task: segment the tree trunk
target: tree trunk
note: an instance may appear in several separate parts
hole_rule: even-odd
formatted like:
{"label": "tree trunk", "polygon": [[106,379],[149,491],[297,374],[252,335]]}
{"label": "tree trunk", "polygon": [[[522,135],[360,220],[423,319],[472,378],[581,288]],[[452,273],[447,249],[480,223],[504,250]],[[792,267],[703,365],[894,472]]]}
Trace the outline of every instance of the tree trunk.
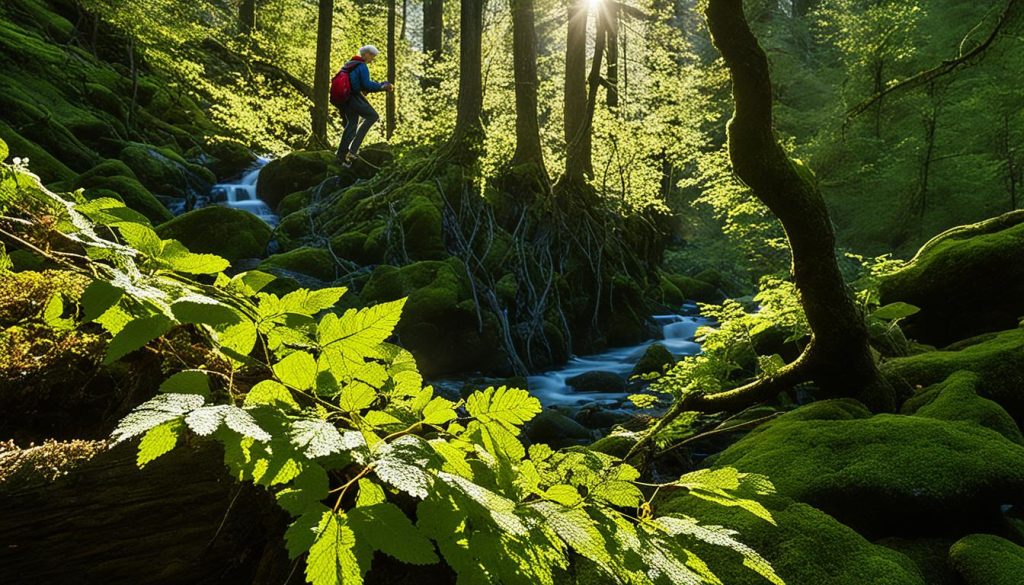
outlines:
{"label": "tree trunk", "polygon": [[735,172],[782,222],[791,248],[793,277],[812,332],[812,341],[800,360],[802,368],[827,392],[833,395],[858,397],[877,409],[890,409],[894,406],[888,387],[881,378],[870,350],[864,318],[842,278],[835,255],[835,234],[825,203],[818,189],[807,176],[809,172],[790,159],[776,138],[773,126],[773,99],[767,57],[750,29],[744,14],[742,0],[710,0],[705,14],[715,43],[732,75],[735,112],[728,126],[729,151]]}
{"label": "tree trunk", "polygon": [[[388,0],[387,21],[387,80],[392,82],[397,78],[396,63],[397,44],[396,39],[396,21],[397,11],[396,0]],[[390,91],[386,93],[385,114],[385,128],[386,138],[390,140],[396,128],[396,96],[394,91]]]}
{"label": "tree trunk", "polygon": [[607,89],[606,100],[609,108],[616,108],[619,104],[618,82],[619,78],[619,50],[618,38],[619,30],[620,8],[618,2],[611,2],[602,6],[601,13],[603,17],[607,19],[606,28],[607,50],[607,66],[606,81]]}
{"label": "tree trunk", "polygon": [[[136,445],[124,444],[107,451],[101,442],[50,444],[4,455],[3,464],[9,470],[17,465],[15,457],[46,464],[17,477],[0,480],[0,582],[9,585],[37,585],[43,583],[141,583],[160,584],[271,583],[302,582],[302,578],[286,580],[290,566],[281,538],[288,519],[265,490],[236,483],[225,470],[221,447],[208,443],[196,450],[183,445],[139,470],[136,465]],[[81,450],[100,452],[52,480],[41,475],[77,459]]]}
{"label": "tree trunk", "polygon": [[449,144],[449,153],[452,159],[458,162],[470,164],[476,161],[482,144],[483,134],[482,117],[482,36],[483,22],[482,17],[484,0],[460,0],[460,23],[461,27],[459,87],[456,122],[452,138]]}
{"label": "tree trunk", "polygon": [[327,147],[327,127],[329,111],[329,97],[331,74],[330,68],[333,10],[333,0],[319,0],[318,26],[315,67],[313,89],[312,132],[314,143],[320,148]]}
{"label": "tree trunk", "polygon": [[[443,50],[443,0],[423,0],[423,51],[428,55],[430,64],[435,65],[440,61]],[[430,76],[425,76],[422,81],[422,87],[435,87],[439,86],[439,80]]]}
{"label": "tree trunk", "polygon": [[239,7],[239,30],[243,35],[248,36],[255,30],[256,22],[256,0],[241,0]]}
{"label": "tree trunk", "polygon": [[583,185],[586,175],[592,174],[592,162],[590,156],[589,132],[587,132],[586,47],[588,13],[586,0],[569,0],[565,70],[564,99],[564,132],[566,147],[566,164],[564,182],[570,185]]}
{"label": "tree trunk", "polygon": [[534,5],[534,0],[511,0],[513,31],[513,55],[515,79],[516,119],[516,146],[512,161],[513,165],[532,163],[538,165],[543,173],[544,164],[539,132],[537,86],[537,59]]}

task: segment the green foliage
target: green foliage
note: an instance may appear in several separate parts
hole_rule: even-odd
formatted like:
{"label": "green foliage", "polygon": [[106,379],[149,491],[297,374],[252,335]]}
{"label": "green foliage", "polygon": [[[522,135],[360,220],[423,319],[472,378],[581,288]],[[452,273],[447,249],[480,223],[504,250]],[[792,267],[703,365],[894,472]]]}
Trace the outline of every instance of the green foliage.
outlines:
{"label": "green foliage", "polygon": [[[107,359],[113,360],[153,341],[173,327],[186,326],[200,332],[223,366],[179,372],[162,383],[160,393],[124,417],[111,436],[118,443],[140,436],[138,463],[144,466],[175,447],[187,433],[223,443],[225,463],[235,477],[265,487],[295,520],[285,535],[290,556],[305,556],[305,575],[312,584],[361,583],[377,550],[408,564],[429,564],[441,557],[468,583],[551,584],[569,565],[571,550],[594,561],[603,571],[627,583],[719,583],[709,569],[684,543],[691,538],[737,551],[751,569],[773,583],[781,582],[766,561],[728,532],[683,514],[658,516],[651,511],[648,487],[679,486],[715,502],[763,513],[735,492],[753,485],[762,492],[771,488],[765,479],[734,473],[697,473],[657,486],[640,483],[637,469],[613,457],[581,448],[556,452],[541,444],[526,449],[518,437],[521,427],[540,411],[539,401],[523,390],[504,387],[481,390],[457,404],[435,396],[423,383],[409,352],[386,342],[400,318],[403,300],[338,314],[332,310],[345,289],[299,290],[282,297],[258,291],[269,280],[262,274],[223,275],[218,259],[190,253],[173,240],[163,240],[144,223],[126,220],[114,201],[72,203],[46,190],[29,177],[3,167],[4,207],[17,221],[2,224],[42,229],[21,235],[41,244],[47,238],[63,238],[75,252],[49,251],[52,260],[107,284],[94,286],[76,315],[93,317],[112,337]],[[238,372],[257,373],[263,380],[250,388],[238,385]],[[395,503],[418,499],[415,522]],[[179,309],[184,302],[217,310],[190,310],[185,321]]]}

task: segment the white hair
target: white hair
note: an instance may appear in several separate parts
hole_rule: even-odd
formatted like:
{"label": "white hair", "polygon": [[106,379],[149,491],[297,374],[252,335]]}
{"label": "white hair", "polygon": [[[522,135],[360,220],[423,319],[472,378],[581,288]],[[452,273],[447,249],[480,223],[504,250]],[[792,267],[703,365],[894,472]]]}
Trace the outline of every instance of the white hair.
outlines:
{"label": "white hair", "polygon": [[379,49],[372,45],[365,45],[358,50],[360,55],[370,54],[375,56],[379,54]]}

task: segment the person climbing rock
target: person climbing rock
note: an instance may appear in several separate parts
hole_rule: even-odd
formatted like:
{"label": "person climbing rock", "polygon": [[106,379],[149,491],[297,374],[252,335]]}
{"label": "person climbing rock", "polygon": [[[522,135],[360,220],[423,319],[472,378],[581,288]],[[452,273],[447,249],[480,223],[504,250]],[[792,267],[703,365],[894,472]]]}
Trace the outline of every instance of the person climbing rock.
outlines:
{"label": "person climbing rock", "polygon": [[393,91],[394,85],[391,81],[379,82],[371,81],[368,65],[376,59],[380,52],[374,45],[367,45],[360,48],[358,54],[348,61],[336,75],[331,85],[331,101],[339,110],[343,118],[344,129],[337,153],[338,159],[348,168],[356,157],[360,146],[371,126],[379,120],[379,115],[367,100],[365,94],[383,91]]}

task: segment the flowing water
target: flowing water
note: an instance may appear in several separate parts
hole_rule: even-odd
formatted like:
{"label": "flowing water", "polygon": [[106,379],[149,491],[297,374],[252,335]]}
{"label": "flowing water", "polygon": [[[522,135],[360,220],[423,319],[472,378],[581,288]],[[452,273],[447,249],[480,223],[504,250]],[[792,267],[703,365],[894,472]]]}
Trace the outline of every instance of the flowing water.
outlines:
{"label": "flowing water", "polygon": [[256,185],[260,171],[270,160],[262,157],[235,183],[220,183],[213,186],[207,198],[207,204],[216,204],[246,211],[255,215],[273,227],[278,226],[279,218],[266,203],[259,199],[256,194]]}
{"label": "flowing water", "polygon": [[696,315],[696,306],[684,306],[685,314],[656,315],[651,318],[662,327],[663,339],[651,340],[635,346],[614,349],[603,353],[573,358],[560,368],[528,377],[529,390],[546,406],[576,407],[593,403],[610,406],[622,403],[631,392],[614,393],[578,392],[566,383],[567,379],[584,373],[596,371],[611,372],[628,379],[635,365],[653,343],[661,343],[677,358],[700,354],[701,347],[694,339],[697,329],[711,322]]}

